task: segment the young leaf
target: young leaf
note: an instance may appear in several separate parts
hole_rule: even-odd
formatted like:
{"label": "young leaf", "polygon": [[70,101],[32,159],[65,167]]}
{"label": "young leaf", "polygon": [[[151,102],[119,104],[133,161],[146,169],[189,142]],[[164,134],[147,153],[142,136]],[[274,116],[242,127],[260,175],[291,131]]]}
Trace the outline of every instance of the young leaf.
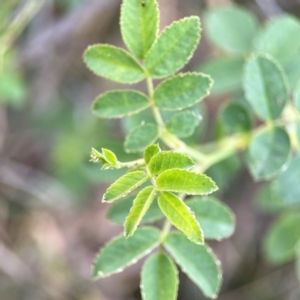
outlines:
{"label": "young leaf", "polygon": [[154,199],[156,194],[156,191],[152,186],[144,188],[141,192],[139,192],[133,203],[133,205],[126,219],[124,226],[125,228],[124,233],[126,238],[132,236],[136,229],[138,225],[149,208]]}
{"label": "young leaf", "polygon": [[194,132],[195,129],[198,125],[200,121],[201,116],[198,117],[195,112],[191,111],[187,110],[189,111],[183,111],[176,114],[166,123],[166,127],[169,132],[179,137],[187,137],[191,136]]}
{"label": "young leaf", "polygon": [[159,15],[158,8],[156,0],[147,0],[146,2],[141,0],[124,0],[121,10],[121,19],[120,23],[121,27],[121,32],[125,43],[130,50],[134,55],[140,59],[143,59],[154,42],[155,41],[158,29]]}
{"label": "young leaf", "polygon": [[147,108],[150,104],[147,98],[144,94],[134,91],[126,90],[121,91],[114,91],[108,92],[99,96],[94,102],[92,106],[92,110],[95,115],[102,118],[118,118],[140,112],[141,111]]}
{"label": "young leaf", "polygon": [[176,262],[187,275],[203,292],[206,297],[212,298],[216,298],[221,285],[222,276],[220,267],[220,263],[213,254],[210,248],[204,245],[197,245],[191,242],[182,234],[178,232],[170,233],[165,241],[164,245],[168,251],[173,257]]}
{"label": "young leaf", "polygon": [[291,151],[291,147],[289,137],[285,130],[278,127],[273,127],[275,128],[265,130],[255,135],[252,139],[247,152],[247,163],[251,173],[256,180],[269,179],[275,176],[282,171],[285,167],[289,159]]}
{"label": "young leaf", "polygon": [[170,78],[163,82],[155,89],[153,97],[157,107],[162,110],[180,110],[184,108],[189,107],[195,104],[201,100],[208,95],[213,83],[212,79],[208,76],[203,74],[197,73],[185,73]]}
{"label": "young leaf", "polygon": [[156,125],[150,124],[146,124],[138,126],[134,129],[127,135],[124,146],[125,146],[125,150],[128,152],[138,152],[142,151],[149,145],[153,143],[157,140],[159,133],[158,127]]}
{"label": "young leaf", "polygon": [[285,215],[280,219],[273,225],[268,233],[264,242],[264,248],[266,256],[271,263],[277,264],[284,263],[292,259],[295,255],[295,247],[300,240],[300,214],[297,212],[292,212]]}
{"label": "young leaf", "polygon": [[96,75],[101,76],[114,81],[122,83],[129,83],[127,84],[138,82],[145,78],[145,73],[143,69],[136,59],[128,53],[122,49],[109,45],[103,45],[99,44],[88,47],[84,54],[84,60],[88,68],[96,74]]}
{"label": "young leaf", "polygon": [[184,154],[178,152],[172,151],[163,151],[153,156],[148,165],[149,170],[152,175],[156,175],[166,170],[170,169],[179,168],[179,169],[190,168],[194,166],[195,164],[193,160],[189,157]]}
{"label": "young leaf", "polygon": [[188,61],[196,48],[200,38],[200,21],[198,17],[193,16],[175,22],[164,30],[155,42],[145,58],[145,67],[149,74],[154,78],[161,78],[169,76],[173,74],[183,67]]}
{"label": "young leaf", "polygon": [[162,253],[158,253],[151,256],[146,262],[143,267],[141,277],[141,287],[143,300],[176,300],[179,280],[178,277],[178,272],[176,266],[170,258],[166,254]]}
{"label": "young leaf", "polygon": [[116,165],[118,161],[116,155],[111,151],[107,149],[103,148],[102,149],[103,156],[107,163],[108,163],[112,165]]}
{"label": "young leaf", "polygon": [[284,64],[288,62],[299,52],[300,48],[300,40],[293,37],[300,35],[300,24],[298,20],[290,15],[285,15],[280,15],[279,17],[273,18],[268,21],[265,26],[260,32],[254,42],[255,47],[258,51],[270,54],[280,62]]}
{"label": "young leaf", "polygon": [[211,41],[217,46],[226,51],[230,53],[237,54],[244,54],[250,51],[252,47],[252,41],[256,32],[258,25],[256,18],[246,10],[235,7],[227,7],[225,8],[209,10],[206,15],[205,22],[206,32]]}
{"label": "young leaf", "polygon": [[[110,207],[106,216],[108,220],[114,223],[120,224],[124,224],[126,218],[129,213],[132,206],[134,200],[136,196],[131,196],[124,199],[120,200],[113,203]],[[164,216],[161,211],[156,200],[154,200],[145,215],[142,219],[140,223],[142,224],[151,223],[158,220],[162,219]]]}
{"label": "young leaf", "polygon": [[180,230],[193,242],[197,244],[204,244],[203,234],[201,228],[194,215],[188,206],[186,206],[184,202],[173,194],[166,192],[162,192],[158,200],[158,204],[162,211],[169,220],[174,226]]}
{"label": "young leaf", "polygon": [[160,234],[158,230],[152,227],[145,227],[138,229],[135,233],[130,239],[126,239],[124,236],[120,236],[113,240],[104,247],[97,256],[95,260],[93,271],[93,278],[96,279],[109,276],[114,273],[120,272],[125,268],[136,262],[145,255],[155,248],[159,243]]}
{"label": "young leaf", "polygon": [[203,174],[198,174],[190,171],[178,169],[174,169],[170,170],[167,170],[161,173],[157,178],[156,182],[158,190],[165,191],[181,193],[185,193],[191,195],[206,195],[212,193],[218,189],[216,185],[210,178]]}
{"label": "young leaf", "polygon": [[243,68],[244,64],[244,58],[236,57],[223,57],[219,58],[213,58],[207,61],[200,65],[197,69],[198,71],[209,75],[213,78],[214,82],[211,92],[217,94],[228,93],[235,92],[242,89]]}
{"label": "young leaf", "polygon": [[103,202],[112,202],[123,197],[124,197],[132,191],[141,185],[148,179],[148,175],[145,172],[141,171],[134,171],[124,175],[114,182],[107,190],[103,197]]}
{"label": "young leaf", "polygon": [[270,120],[278,118],[281,114],[285,105],[288,100],[288,96],[287,81],[282,69],[278,63],[269,56],[253,55],[246,63],[244,81],[244,88],[247,100],[250,102],[256,114],[264,120]]}
{"label": "young leaf", "polygon": [[159,146],[158,144],[154,144],[149,146],[145,149],[144,154],[144,159],[146,164],[148,165],[148,164],[153,156],[161,151]]}
{"label": "young leaf", "polygon": [[233,212],[225,205],[216,199],[212,197],[195,197],[190,200],[186,201],[186,203],[194,213],[197,220],[199,222],[204,234],[205,239],[213,239],[220,240],[224,238],[227,238],[233,234],[235,225],[235,220]]}
{"label": "young leaf", "polygon": [[294,101],[295,105],[300,112],[300,81],[299,81],[294,91]]}

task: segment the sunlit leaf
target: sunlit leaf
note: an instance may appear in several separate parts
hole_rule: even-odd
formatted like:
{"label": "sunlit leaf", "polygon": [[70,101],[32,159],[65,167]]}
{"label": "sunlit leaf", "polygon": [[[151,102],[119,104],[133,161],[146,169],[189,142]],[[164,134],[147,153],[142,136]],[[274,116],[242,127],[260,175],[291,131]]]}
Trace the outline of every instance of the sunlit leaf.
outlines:
{"label": "sunlit leaf", "polygon": [[144,159],[146,164],[148,164],[153,156],[161,151],[159,146],[158,144],[154,144],[149,146],[145,149],[144,154]]}

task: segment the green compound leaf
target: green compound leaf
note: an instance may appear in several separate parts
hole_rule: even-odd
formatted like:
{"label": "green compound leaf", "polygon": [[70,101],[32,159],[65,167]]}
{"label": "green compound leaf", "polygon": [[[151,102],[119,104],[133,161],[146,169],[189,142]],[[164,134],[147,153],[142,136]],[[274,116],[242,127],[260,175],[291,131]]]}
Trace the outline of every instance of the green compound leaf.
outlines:
{"label": "green compound leaf", "polygon": [[220,267],[220,263],[213,254],[210,248],[204,245],[198,245],[191,242],[182,234],[178,232],[174,232],[169,234],[164,244],[169,253],[171,254],[176,262],[181,268],[184,273],[200,288],[206,297],[212,298],[216,298],[221,286],[222,276]]}
{"label": "green compound leaf", "polygon": [[177,168],[181,169],[190,168],[194,166],[195,164],[193,160],[189,157],[184,154],[178,152],[172,151],[163,151],[153,156],[148,165],[149,170],[152,175],[156,175],[166,170],[171,169]]}
{"label": "green compound leaf", "polygon": [[92,110],[95,115],[102,118],[118,118],[126,116],[137,113],[145,109],[150,106],[149,99],[143,94],[135,91],[125,90],[120,91],[114,91],[108,92],[97,97],[92,106]]}
{"label": "green compound leaf", "polygon": [[238,132],[247,132],[251,130],[252,124],[251,118],[246,108],[245,108],[241,105],[237,103],[233,103],[231,102],[222,107],[221,111],[219,115],[218,121],[220,128],[219,128],[222,132],[224,134],[230,134]]}
{"label": "green compound leaf", "polygon": [[126,219],[124,226],[124,233],[126,238],[132,236],[140,222],[152,203],[154,199],[156,194],[156,191],[152,186],[144,188],[141,192],[139,192],[133,203],[133,205]]}
{"label": "green compound leaf", "polygon": [[154,78],[161,78],[169,76],[173,74],[183,67],[188,61],[192,55],[199,41],[201,28],[200,27],[200,21],[198,17],[192,16],[175,22],[164,30],[155,42],[145,58],[145,67],[149,74]]}
{"label": "green compound leaf", "polygon": [[198,125],[200,121],[201,116],[198,117],[195,112],[191,111],[183,111],[176,114],[166,123],[166,127],[169,132],[181,138],[191,136],[194,132],[195,129]]}
{"label": "green compound leaf", "polygon": [[247,100],[250,102],[256,114],[264,120],[270,120],[278,118],[281,114],[285,105],[288,100],[288,96],[287,81],[283,72],[279,64],[269,56],[253,55],[246,63],[244,81],[244,88]]}
{"label": "green compound leaf", "polygon": [[213,58],[205,62],[198,67],[197,70],[205,74],[210,75],[214,82],[212,89],[212,93],[218,94],[235,92],[242,89],[242,83],[244,62],[244,58],[236,57],[222,57],[220,58]]}
{"label": "green compound leaf", "polygon": [[191,106],[195,104],[200,101],[208,95],[213,83],[212,79],[208,76],[203,74],[197,73],[187,73],[183,74],[180,74],[169,79],[163,82],[155,89],[153,97],[157,107],[162,110],[180,110]]}
{"label": "green compound leaf", "polygon": [[141,171],[134,171],[124,175],[114,182],[107,190],[103,197],[103,202],[112,202],[123,197],[124,197],[132,191],[141,185],[149,178],[147,174],[145,172]]}
{"label": "green compound leaf", "polygon": [[[120,200],[113,203],[110,207],[106,216],[108,220],[114,223],[120,224],[124,224],[126,218],[129,213],[132,206],[134,200],[136,196],[131,196],[124,199]],[[158,220],[162,219],[164,216],[161,211],[156,200],[154,200],[145,215],[142,219],[140,223],[142,224],[151,223]]]}
{"label": "green compound leaf", "polygon": [[233,234],[235,226],[235,218],[233,212],[225,205],[216,199],[212,197],[195,197],[190,200],[186,201],[186,203],[194,213],[196,218],[200,225],[204,233],[204,239],[214,239],[219,240],[230,237]]}
{"label": "green compound leaf", "polygon": [[295,105],[298,110],[300,111],[300,81],[299,81],[294,91],[294,92],[293,96]]}
{"label": "green compound leaf", "polygon": [[191,195],[206,195],[211,193],[217,190],[218,188],[214,182],[210,178],[203,174],[198,174],[190,171],[178,169],[174,169],[170,170],[167,170],[161,173],[157,178],[156,182],[158,190],[165,191],[181,193],[185,193]]}
{"label": "green compound leaf", "polygon": [[157,126],[152,124],[145,124],[137,127],[130,132],[127,136],[124,144],[126,152],[139,152],[144,151],[145,148],[156,141],[159,135],[159,131]]}
{"label": "green compound leaf", "polygon": [[93,278],[96,279],[109,276],[112,274],[120,272],[125,268],[133,264],[138,260],[144,256],[157,246],[159,243],[160,234],[158,230],[152,227],[145,227],[138,229],[135,233],[130,239],[126,239],[124,236],[120,236],[108,243],[105,247],[101,249],[100,253],[96,257],[93,270]]}
{"label": "green compound leaf", "polygon": [[300,24],[298,20],[290,15],[280,15],[279,17],[273,18],[267,22],[264,28],[260,32],[254,42],[254,46],[258,51],[270,54],[280,62],[285,63],[289,62],[300,50],[300,40],[293,37],[300,35]]}
{"label": "green compound leaf", "polygon": [[138,82],[145,78],[145,73],[143,69],[137,60],[132,56],[128,53],[122,49],[109,45],[103,45],[99,44],[88,47],[84,54],[84,61],[89,69],[95,73],[96,75],[101,76],[114,81],[122,83],[129,83],[127,84]]}
{"label": "green compound leaf", "polygon": [[265,130],[255,135],[252,139],[249,146],[247,153],[247,163],[251,173],[256,180],[269,179],[277,175],[285,168],[290,156],[291,151],[291,147],[289,137],[285,130],[278,127],[273,127],[275,128]]}
{"label": "green compound leaf", "polygon": [[236,7],[229,7],[227,8],[215,9],[208,11],[205,18],[205,22],[206,32],[211,41],[217,46],[226,51],[230,53],[237,54],[244,54],[248,52],[252,47],[252,41],[256,32],[258,25],[258,23],[255,17],[247,11]]}
{"label": "green compound leaf", "polygon": [[143,300],[176,300],[177,298],[178,285],[179,281],[178,276],[178,272],[175,264],[166,254],[162,253],[158,253],[151,256],[146,262],[143,267],[141,277],[141,288]]}
{"label": "green compound leaf", "polygon": [[274,224],[271,228],[266,237],[264,245],[265,254],[269,261],[276,264],[284,263],[292,259],[295,255],[295,247],[300,240],[300,216],[299,212],[292,212],[285,215]]}
{"label": "green compound leaf", "polygon": [[154,144],[149,146],[145,149],[144,154],[144,159],[146,164],[148,164],[153,156],[161,151],[161,150],[158,144]]}
{"label": "green compound leaf", "polygon": [[129,49],[134,55],[140,59],[144,59],[144,58],[148,51],[151,47],[155,40],[157,35],[159,18],[158,6],[156,0],[149,0],[145,1],[139,0],[124,0],[121,10],[121,19],[120,23],[121,27],[121,32],[125,43]]}
{"label": "green compound leaf", "polygon": [[184,202],[173,194],[164,191],[158,199],[158,204],[162,211],[172,224],[186,235],[188,239],[197,244],[204,244],[203,234],[200,226],[195,217],[188,206],[186,206]]}

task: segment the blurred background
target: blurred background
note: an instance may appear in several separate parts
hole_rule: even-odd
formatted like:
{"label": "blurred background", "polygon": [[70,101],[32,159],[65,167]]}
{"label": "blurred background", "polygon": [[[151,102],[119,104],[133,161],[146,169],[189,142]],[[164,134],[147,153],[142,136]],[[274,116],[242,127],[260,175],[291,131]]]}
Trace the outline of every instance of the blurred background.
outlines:
{"label": "blurred background", "polygon": [[[128,118],[123,121],[103,121],[93,116],[90,109],[93,99],[99,94],[111,89],[120,88],[119,84],[94,76],[83,64],[82,53],[89,44],[106,43],[124,47],[119,28],[120,0],[0,0],[0,300],[141,300],[139,290],[139,273],[143,259],[122,273],[96,282],[91,281],[91,265],[98,250],[111,238],[122,231],[122,226],[113,224],[105,219],[109,205],[101,203],[102,194],[109,183],[120,175],[120,170],[99,171],[99,166],[88,162],[91,147],[99,148],[104,147],[113,150],[120,160],[130,160],[139,156],[125,153],[123,149],[124,135],[142,118],[149,118],[147,113],[139,118]],[[267,264],[262,254],[262,240],[274,216],[261,211],[256,201],[259,185],[254,183],[239,157],[232,157],[207,171],[222,186],[218,196],[232,208],[237,218],[236,232],[233,237],[225,241],[209,243],[222,262],[224,278],[219,300],[300,300],[300,290],[292,263],[274,268]],[[161,29],[180,18],[191,15],[199,15],[201,20],[207,9],[236,5],[251,11],[261,23],[273,16],[287,12],[300,17],[300,0],[158,0],[161,13]],[[229,68],[235,72],[234,82],[219,82],[211,96],[198,108],[203,120],[195,133],[187,142],[194,144],[212,141],[217,136],[215,122],[220,105],[234,97],[239,97],[241,74],[239,68]],[[205,25],[200,45],[185,70],[212,70],[208,62],[212,57],[227,56],[206,37]],[[204,299],[200,291],[181,273],[179,299],[186,300]],[[143,90],[147,87],[143,82],[133,87]],[[300,66],[299,56],[292,66]]]}

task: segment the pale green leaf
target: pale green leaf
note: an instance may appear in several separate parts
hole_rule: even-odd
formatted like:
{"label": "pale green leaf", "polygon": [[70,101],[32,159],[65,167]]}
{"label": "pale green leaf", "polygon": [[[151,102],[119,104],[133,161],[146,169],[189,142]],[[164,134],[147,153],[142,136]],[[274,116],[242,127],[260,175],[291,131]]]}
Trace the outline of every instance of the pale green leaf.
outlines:
{"label": "pale green leaf", "polygon": [[265,130],[260,132],[253,136],[247,151],[247,163],[251,173],[256,180],[269,179],[279,174],[285,168],[287,163],[288,163],[291,151],[291,147],[289,137],[287,133],[284,129],[277,127],[273,127],[275,128]]}
{"label": "pale green leaf", "polygon": [[146,124],[138,126],[134,129],[127,135],[124,146],[125,146],[125,150],[128,152],[140,152],[144,150],[147,146],[153,143],[157,140],[159,133],[158,127],[156,125],[150,124]]}
{"label": "pale green leaf", "polygon": [[144,159],[146,164],[148,164],[153,156],[161,151],[161,150],[158,144],[153,144],[149,146],[145,149],[144,154]]}
{"label": "pale green leaf", "polygon": [[300,54],[299,54],[293,58],[289,63],[284,65],[284,69],[286,74],[291,88],[295,88],[299,80],[300,76]]}
{"label": "pale green leaf", "polygon": [[178,152],[172,151],[163,151],[153,156],[148,165],[149,170],[152,175],[156,175],[166,170],[171,169],[177,168],[181,169],[190,168],[194,166],[195,164],[193,160],[189,157],[184,154]]}
{"label": "pale green leaf", "polygon": [[[107,219],[112,222],[119,224],[124,224],[126,218],[129,213],[132,206],[134,200],[136,196],[131,196],[124,199],[120,200],[113,203],[110,207],[107,214]],[[140,223],[142,224],[151,223],[158,220],[162,219],[164,216],[161,211],[156,200],[154,200],[145,215],[142,219]]]}
{"label": "pale green leaf", "polygon": [[118,118],[129,115],[137,113],[147,108],[150,104],[148,98],[143,94],[139,92],[128,90],[124,90],[120,91],[114,91],[108,92],[97,97],[93,103],[92,108],[93,113],[97,116],[103,118]]}
{"label": "pale green leaf", "polygon": [[295,255],[295,247],[300,240],[300,216],[299,212],[292,212],[285,215],[273,224],[271,228],[268,233],[264,242],[264,246],[265,254],[269,261],[276,264],[284,263],[292,259]]}
{"label": "pale green leaf", "polygon": [[158,230],[152,227],[145,227],[138,229],[135,233],[130,239],[126,239],[123,235],[116,238],[109,243],[100,251],[95,260],[93,270],[93,278],[96,279],[109,276],[114,273],[120,272],[125,268],[133,264],[148,253],[153,249],[159,244],[160,234]]}
{"label": "pale green leaf", "polygon": [[163,192],[158,199],[158,204],[162,211],[169,220],[176,228],[180,230],[186,235],[188,239],[197,244],[203,244],[204,242],[202,230],[194,215],[191,211],[189,207],[185,205],[185,204],[182,200],[171,193]]}
{"label": "pale green leaf", "polygon": [[178,285],[179,281],[178,276],[178,272],[175,264],[166,254],[162,253],[158,253],[151,256],[146,262],[143,267],[141,275],[141,286],[142,296],[143,300],[176,300],[177,298]]}
{"label": "pale green leaf", "polygon": [[103,156],[107,163],[114,165],[116,165],[118,161],[116,155],[110,150],[103,148],[102,147],[102,152]]}
{"label": "pale green leaf", "polygon": [[174,22],[164,30],[155,42],[145,58],[145,66],[149,74],[154,78],[161,78],[169,76],[173,74],[183,67],[188,61],[196,48],[200,38],[200,21],[198,17],[193,16]]}
{"label": "pale green leaf", "polygon": [[163,82],[155,89],[153,98],[157,107],[162,110],[180,110],[184,108],[189,107],[195,104],[200,101],[209,94],[213,82],[210,77],[206,75],[198,73],[184,73],[170,78]]}
{"label": "pale green leaf", "polygon": [[300,81],[298,81],[298,83],[294,91],[294,101],[295,105],[300,112]]}
{"label": "pale green leaf", "polygon": [[171,170],[167,170],[161,173],[157,178],[156,183],[159,190],[163,191],[167,191],[180,193],[184,193],[192,195],[206,195],[212,193],[218,189],[215,183],[210,178],[203,174],[198,174],[190,171],[178,169],[173,169]]}
{"label": "pale green leaf", "polygon": [[214,82],[212,89],[212,93],[218,94],[234,92],[242,89],[243,68],[244,64],[244,58],[236,57],[222,57],[220,58],[213,58],[205,62],[198,67],[197,70],[206,74],[210,75]]}
{"label": "pale green leaf", "polygon": [[128,53],[122,49],[109,45],[103,45],[99,44],[97,45],[89,46],[84,53],[84,60],[89,69],[95,73],[96,75],[104,77],[108,79],[122,83],[133,83],[141,81],[145,78],[145,73],[142,67],[136,59]]}
{"label": "pale green leaf", "polygon": [[131,52],[138,58],[143,59],[154,42],[156,38],[158,29],[159,15],[158,8],[156,0],[149,0],[145,1],[139,0],[124,0],[122,5],[121,12],[121,21],[120,21],[122,37],[123,37],[125,43]]}
{"label": "pale green leaf", "polygon": [[280,65],[269,56],[257,55],[252,55],[246,64],[244,80],[244,88],[247,100],[250,102],[256,114],[264,120],[270,120],[278,118],[281,114],[285,105],[288,100],[287,80]]}
{"label": "pale green leaf", "polygon": [[195,129],[198,125],[202,117],[201,116],[197,116],[195,112],[187,110],[188,111],[183,111],[176,114],[166,123],[166,127],[169,132],[179,137],[187,137],[191,136],[194,132]]}
{"label": "pale green leaf", "polygon": [[186,201],[186,203],[194,213],[197,220],[199,222],[204,234],[204,239],[214,239],[219,240],[230,237],[233,234],[235,226],[235,218],[233,212],[227,206],[216,199],[212,197],[195,197],[190,200]]}
{"label": "pale green leaf", "polygon": [[220,263],[213,254],[210,248],[204,245],[198,245],[191,242],[182,234],[178,232],[174,232],[169,234],[164,244],[169,253],[171,254],[176,262],[181,268],[184,273],[200,288],[206,297],[212,298],[216,298],[221,286],[222,277]]}
{"label": "pale green leaf", "polygon": [[289,62],[295,55],[299,53],[300,47],[300,40],[294,37],[300,35],[300,24],[298,20],[290,15],[280,15],[271,19],[266,23],[264,28],[260,31],[254,42],[254,46],[258,51],[270,54],[280,62],[285,63]]}
{"label": "pale green leaf", "polygon": [[103,197],[103,202],[112,202],[123,197],[124,197],[132,191],[141,185],[149,178],[147,174],[145,172],[141,171],[134,171],[124,175],[114,182],[106,191],[106,192]]}
{"label": "pale green leaf", "polygon": [[258,26],[258,23],[254,15],[250,13],[246,10],[236,7],[228,7],[224,8],[213,9],[208,11],[205,17],[205,22],[206,32],[210,40],[217,46],[226,51],[230,53],[237,54],[244,54],[249,52],[252,47],[252,42]]}
{"label": "pale green leaf", "polygon": [[124,231],[125,237],[129,237],[132,236],[143,217],[146,213],[152,203],[154,199],[156,194],[156,191],[152,186],[144,188],[141,192],[139,192],[135,199],[133,203],[133,205],[126,219],[124,226]]}

